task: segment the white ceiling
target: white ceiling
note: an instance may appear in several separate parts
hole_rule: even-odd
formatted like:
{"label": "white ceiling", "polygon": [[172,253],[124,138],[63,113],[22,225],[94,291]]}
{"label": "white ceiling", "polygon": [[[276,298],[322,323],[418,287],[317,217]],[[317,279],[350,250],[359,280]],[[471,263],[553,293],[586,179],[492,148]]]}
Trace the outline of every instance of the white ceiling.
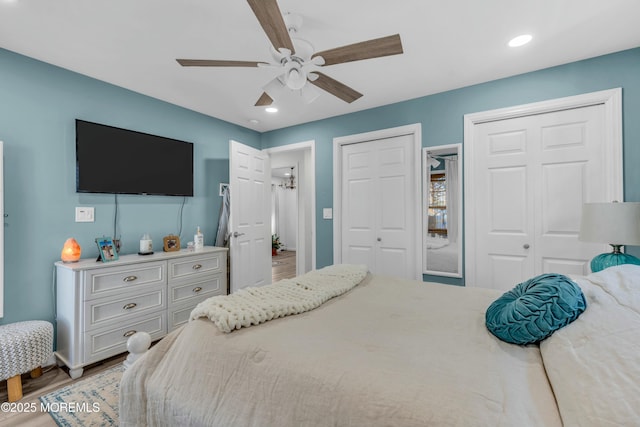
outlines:
{"label": "white ceiling", "polygon": [[[308,106],[294,93],[278,103],[279,113],[271,114],[254,105],[263,88],[278,73],[271,68],[207,68],[181,67],[174,58],[270,61],[269,41],[245,0],[0,0],[0,47],[258,131],[265,131],[353,112],[640,46],[640,0],[453,0],[279,0],[280,11],[300,14],[305,22],[297,35],[311,42],[318,51],[399,33],[405,54],[324,67],[323,72],[365,95],[350,105],[325,92]],[[508,39],[523,33],[530,33],[535,37],[530,44],[517,50],[506,46]]]}

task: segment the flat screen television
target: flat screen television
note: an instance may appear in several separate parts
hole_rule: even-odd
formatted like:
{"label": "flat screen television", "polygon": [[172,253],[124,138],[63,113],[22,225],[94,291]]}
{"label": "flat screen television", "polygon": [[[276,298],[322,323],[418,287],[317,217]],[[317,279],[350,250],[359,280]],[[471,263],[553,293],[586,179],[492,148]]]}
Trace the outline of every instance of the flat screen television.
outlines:
{"label": "flat screen television", "polygon": [[76,191],[82,193],[138,194],[150,195],[193,196],[193,144],[191,143],[76,119]]}

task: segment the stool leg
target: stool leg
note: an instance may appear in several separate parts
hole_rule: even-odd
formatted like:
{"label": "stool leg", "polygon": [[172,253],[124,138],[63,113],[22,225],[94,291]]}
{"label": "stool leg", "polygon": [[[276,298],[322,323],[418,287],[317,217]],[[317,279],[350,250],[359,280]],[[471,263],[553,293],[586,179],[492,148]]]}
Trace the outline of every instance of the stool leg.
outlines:
{"label": "stool leg", "polygon": [[20,400],[23,396],[21,380],[21,375],[17,375],[12,377],[7,380],[8,400],[10,402],[14,402]]}
{"label": "stool leg", "polygon": [[30,374],[31,378],[36,378],[40,377],[43,373],[42,368],[43,367],[39,366],[38,367],[32,370]]}

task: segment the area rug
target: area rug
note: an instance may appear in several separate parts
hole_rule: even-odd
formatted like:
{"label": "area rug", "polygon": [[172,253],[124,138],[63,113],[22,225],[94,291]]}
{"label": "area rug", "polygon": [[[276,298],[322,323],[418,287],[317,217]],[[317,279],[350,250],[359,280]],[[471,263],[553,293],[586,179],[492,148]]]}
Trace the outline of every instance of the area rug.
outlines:
{"label": "area rug", "polygon": [[69,385],[40,397],[42,409],[47,411],[58,425],[62,427],[81,426],[118,426],[118,411],[119,389],[120,382],[124,369],[121,363],[100,373]]}

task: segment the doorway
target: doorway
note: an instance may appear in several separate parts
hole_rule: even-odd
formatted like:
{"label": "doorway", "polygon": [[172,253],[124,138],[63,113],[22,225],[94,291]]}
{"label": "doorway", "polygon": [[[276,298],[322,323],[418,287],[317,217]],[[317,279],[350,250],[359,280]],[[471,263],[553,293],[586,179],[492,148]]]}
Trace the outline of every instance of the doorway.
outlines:
{"label": "doorway", "polygon": [[271,173],[271,224],[272,246],[272,282],[274,283],[280,280],[296,277],[296,258],[298,238],[298,201],[299,181],[297,164],[289,166],[272,168]]}
{"label": "doorway", "polygon": [[[265,149],[271,160],[272,176],[272,199],[278,196],[278,204],[272,203],[272,241],[275,233],[280,239],[281,247],[276,256],[272,258],[272,280],[275,281],[303,274],[316,268],[315,245],[316,247],[315,228],[315,141],[308,141]],[[279,224],[275,223],[274,217],[280,218]],[[276,208],[280,209],[276,216],[273,211]],[[293,183],[290,179],[293,172]]]}

